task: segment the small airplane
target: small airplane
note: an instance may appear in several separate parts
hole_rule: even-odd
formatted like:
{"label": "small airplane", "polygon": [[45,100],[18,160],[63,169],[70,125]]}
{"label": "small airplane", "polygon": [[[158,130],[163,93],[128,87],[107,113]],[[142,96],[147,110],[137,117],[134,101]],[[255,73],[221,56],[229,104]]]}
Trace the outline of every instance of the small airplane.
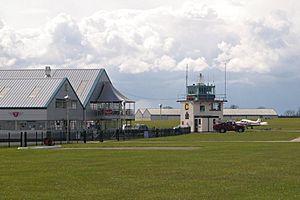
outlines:
{"label": "small airplane", "polygon": [[243,119],[239,121],[235,122],[240,125],[244,125],[244,126],[253,128],[253,126],[255,126],[268,125],[268,123],[266,122],[262,122],[260,118],[259,118],[255,121],[250,120],[246,119]]}

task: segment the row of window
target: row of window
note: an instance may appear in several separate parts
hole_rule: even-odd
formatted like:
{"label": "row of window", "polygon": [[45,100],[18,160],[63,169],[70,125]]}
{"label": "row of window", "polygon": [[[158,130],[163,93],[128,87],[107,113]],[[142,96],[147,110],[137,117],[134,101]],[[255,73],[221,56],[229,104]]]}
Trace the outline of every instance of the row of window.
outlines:
{"label": "row of window", "polygon": [[[67,108],[67,100],[65,99],[56,99],[56,108]],[[77,100],[68,100],[68,109],[77,109]]]}
{"label": "row of window", "polygon": [[[202,119],[195,119],[195,124],[201,125],[202,123]],[[217,124],[216,123],[216,119],[213,119],[213,125]]]}
{"label": "row of window", "polygon": [[[210,111],[221,111],[221,103],[217,102],[215,102],[211,104]],[[205,112],[206,110],[205,105],[200,105],[200,112]]]}

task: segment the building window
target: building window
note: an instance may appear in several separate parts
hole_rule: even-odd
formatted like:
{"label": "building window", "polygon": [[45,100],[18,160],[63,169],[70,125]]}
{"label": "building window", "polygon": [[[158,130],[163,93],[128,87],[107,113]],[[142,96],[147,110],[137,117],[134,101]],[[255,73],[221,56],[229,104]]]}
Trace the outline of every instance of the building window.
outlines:
{"label": "building window", "polygon": [[205,106],[204,105],[200,105],[200,112],[205,112]]}
{"label": "building window", "polygon": [[56,108],[66,108],[66,100],[64,99],[56,99]]}
{"label": "building window", "polygon": [[189,114],[190,113],[186,112],[185,117],[185,119],[189,119]]}
{"label": "building window", "polygon": [[71,103],[71,109],[77,109],[77,101],[76,100],[72,100]]}
{"label": "building window", "polygon": [[201,125],[202,121],[201,119],[198,119],[198,125]]}
{"label": "building window", "polygon": [[211,110],[214,111],[221,111],[221,103],[219,102],[213,102],[211,105]]}

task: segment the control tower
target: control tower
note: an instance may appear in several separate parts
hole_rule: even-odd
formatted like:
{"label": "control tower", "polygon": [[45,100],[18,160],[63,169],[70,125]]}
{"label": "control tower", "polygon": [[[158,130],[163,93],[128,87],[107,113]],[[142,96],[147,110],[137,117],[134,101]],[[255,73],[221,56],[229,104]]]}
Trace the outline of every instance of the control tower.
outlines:
{"label": "control tower", "polygon": [[211,84],[205,84],[202,74],[200,74],[199,82],[195,84],[187,86],[187,93],[184,100],[178,100],[181,104],[180,121],[180,126],[184,127],[188,126],[191,127],[191,132],[213,132],[213,125],[219,121],[223,120],[223,105],[226,100],[216,97],[215,90],[215,85]]}

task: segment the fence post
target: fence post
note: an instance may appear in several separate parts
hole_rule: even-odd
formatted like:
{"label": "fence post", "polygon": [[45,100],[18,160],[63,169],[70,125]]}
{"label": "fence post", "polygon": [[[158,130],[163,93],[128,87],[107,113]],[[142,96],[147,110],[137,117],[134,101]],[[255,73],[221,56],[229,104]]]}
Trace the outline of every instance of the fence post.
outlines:
{"label": "fence post", "polygon": [[63,140],[62,136],[62,132],[60,130],[59,134],[60,132],[60,144],[62,144],[62,140]]}
{"label": "fence post", "polygon": [[10,138],[10,132],[8,132],[8,147],[10,147],[10,140],[11,136]]}
{"label": "fence post", "polygon": [[21,132],[20,135],[20,147],[23,147],[23,132]]}
{"label": "fence post", "polygon": [[41,145],[43,145],[43,132],[41,132]]}
{"label": "fence post", "polygon": [[24,132],[24,147],[27,147],[27,132]]}
{"label": "fence post", "polygon": [[86,143],[86,130],[83,131],[84,143]]}
{"label": "fence post", "polygon": [[35,136],[36,147],[38,144],[38,135],[37,130],[35,134],[36,138]]}
{"label": "fence post", "polygon": [[78,143],[79,138],[78,135],[79,137],[78,133],[80,132],[77,131],[76,135],[77,145]]}
{"label": "fence post", "polygon": [[116,140],[119,141],[119,129],[116,129]]}

